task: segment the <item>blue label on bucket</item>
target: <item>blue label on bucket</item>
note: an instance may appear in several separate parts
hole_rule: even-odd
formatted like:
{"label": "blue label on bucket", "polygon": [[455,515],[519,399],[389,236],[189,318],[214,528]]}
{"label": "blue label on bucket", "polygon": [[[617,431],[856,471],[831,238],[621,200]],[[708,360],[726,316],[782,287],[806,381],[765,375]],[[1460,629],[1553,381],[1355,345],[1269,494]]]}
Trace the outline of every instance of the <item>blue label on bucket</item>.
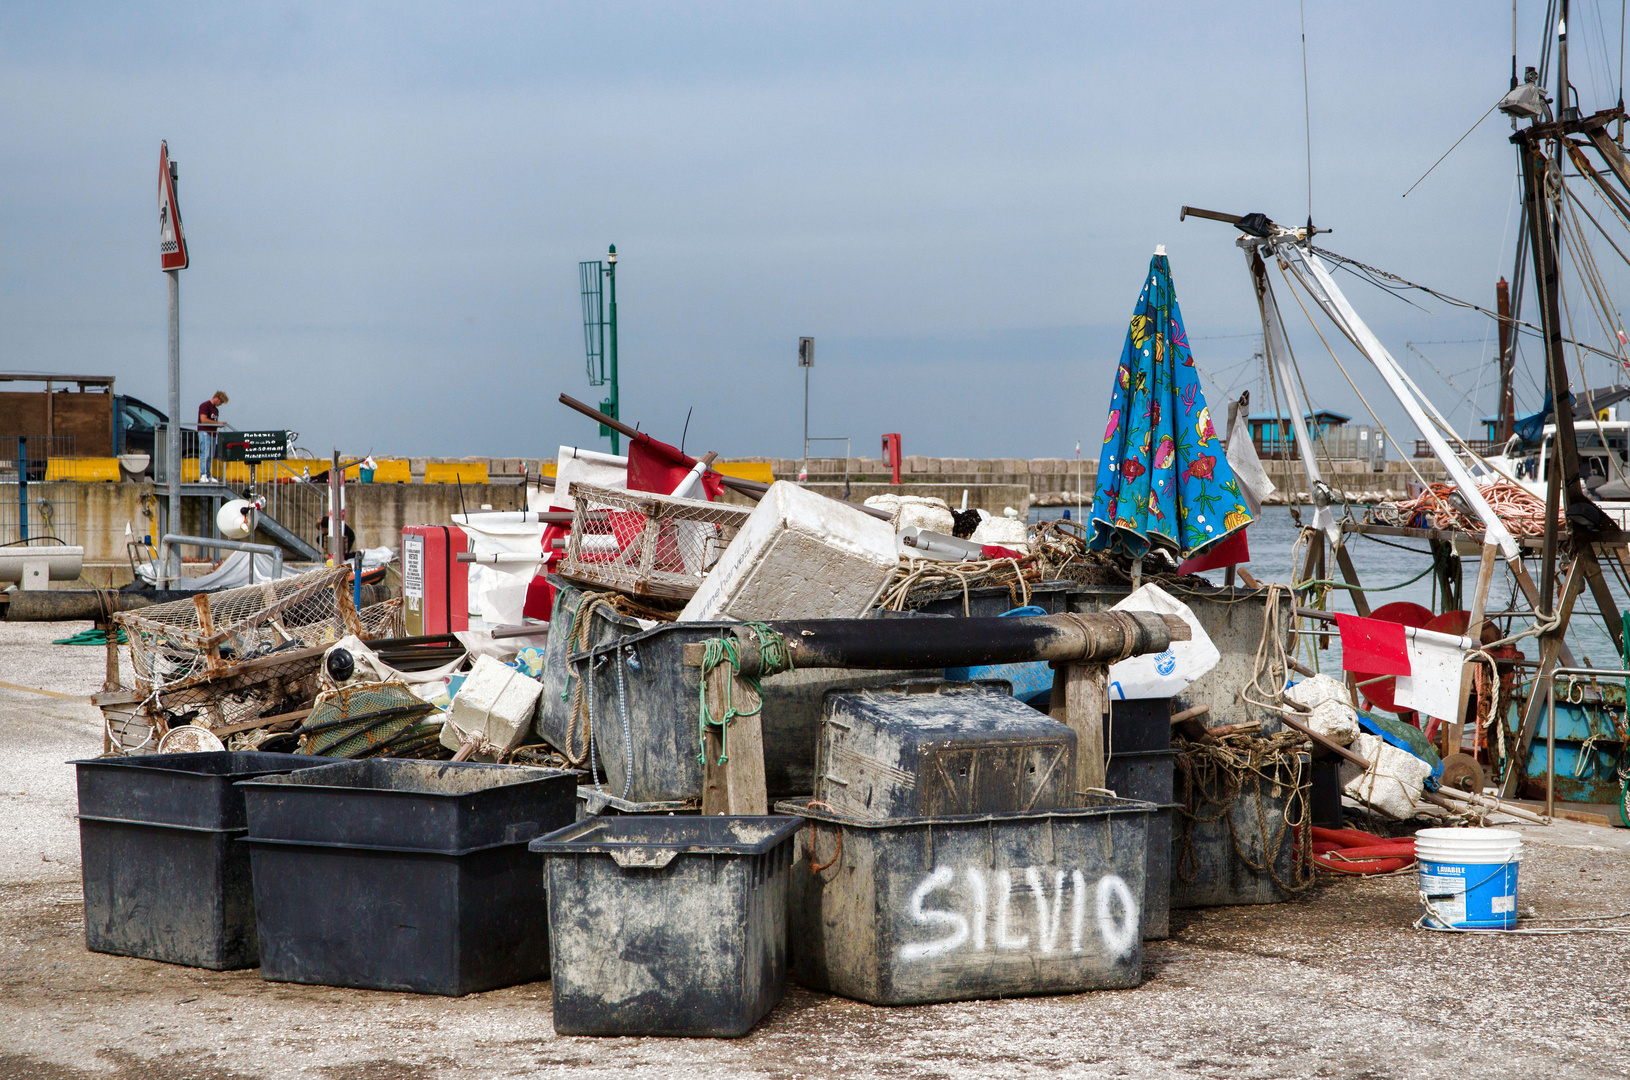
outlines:
{"label": "blue label on bucket", "polygon": [[1445,923],[1452,927],[1471,929],[1506,929],[1517,925],[1516,906],[1518,863],[1514,861],[1490,864],[1448,864],[1423,861],[1419,862],[1419,884],[1429,906],[1426,925],[1441,929]]}

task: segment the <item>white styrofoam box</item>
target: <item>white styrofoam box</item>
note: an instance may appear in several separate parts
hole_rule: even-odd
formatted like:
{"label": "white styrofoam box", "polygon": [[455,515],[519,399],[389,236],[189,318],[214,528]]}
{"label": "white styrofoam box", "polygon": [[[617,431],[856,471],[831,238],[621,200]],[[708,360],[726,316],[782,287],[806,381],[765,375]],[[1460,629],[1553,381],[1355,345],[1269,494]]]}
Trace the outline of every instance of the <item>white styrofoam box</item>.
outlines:
{"label": "white styrofoam box", "polygon": [[774,483],[679,615],[679,621],[752,620],[779,618],[829,618],[858,617],[866,610],[898,562],[893,526],[844,503],[809,491],[788,481]]}
{"label": "white styrofoam box", "polygon": [[885,493],[867,498],[865,505],[889,513],[893,519],[892,525],[897,531],[913,526],[926,530],[950,535],[954,532],[955,522],[948,504],[940,498]]}
{"label": "white styrofoam box", "polygon": [[469,736],[479,736],[485,744],[473,760],[492,760],[493,751],[507,752],[521,745],[528,733],[542,688],[540,682],[492,657],[484,655],[478,658],[474,667],[453,700],[441,733],[441,745],[456,751]]}
{"label": "white styrofoam box", "polygon": [[1024,553],[1028,552],[1029,536],[1028,527],[1024,521],[1001,517],[992,516],[982,521],[976,528],[971,537],[971,541],[984,545],[999,545]]}
{"label": "white styrofoam box", "polygon": [[1340,776],[1345,794],[1399,821],[1410,817],[1423,793],[1425,779],[1431,774],[1431,766],[1414,755],[1399,749],[1368,733],[1360,733],[1354,741],[1352,749],[1372,765],[1368,771],[1361,770],[1355,765],[1344,760],[1340,767]]}
{"label": "white styrofoam box", "polygon": [[1345,684],[1327,674],[1320,674],[1291,686],[1285,693],[1286,699],[1309,706],[1313,712],[1301,720],[1308,727],[1339,745],[1348,746],[1360,733],[1356,713],[1351,704],[1349,693]]}

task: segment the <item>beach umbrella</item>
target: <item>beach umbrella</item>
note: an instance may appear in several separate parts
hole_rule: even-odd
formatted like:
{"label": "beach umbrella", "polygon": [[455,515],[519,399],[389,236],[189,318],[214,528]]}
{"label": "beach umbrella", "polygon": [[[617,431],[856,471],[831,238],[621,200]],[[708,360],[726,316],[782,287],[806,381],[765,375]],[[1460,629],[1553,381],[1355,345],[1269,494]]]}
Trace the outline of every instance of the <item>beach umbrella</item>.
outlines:
{"label": "beach umbrella", "polygon": [[1092,548],[1141,557],[1152,547],[1165,548],[1180,559],[1190,558],[1246,527],[1252,519],[1209,413],[1180,314],[1167,257],[1160,248],[1151,260],[1148,276],[1131,320],[1111,394],[1092,512]]}

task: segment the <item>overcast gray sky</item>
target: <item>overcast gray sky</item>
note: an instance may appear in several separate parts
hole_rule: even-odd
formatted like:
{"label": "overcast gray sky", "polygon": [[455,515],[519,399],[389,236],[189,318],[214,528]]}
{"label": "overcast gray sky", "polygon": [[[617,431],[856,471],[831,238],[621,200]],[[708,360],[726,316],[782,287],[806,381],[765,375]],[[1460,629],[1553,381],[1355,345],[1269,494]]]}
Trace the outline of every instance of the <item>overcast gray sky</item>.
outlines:
{"label": "overcast gray sky", "polygon": [[[1154,245],[1166,244],[1198,362],[1225,389],[1255,388],[1255,307],[1231,229],[1176,217],[1182,203],[1299,221],[1308,213],[1298,4],[819,4],[99,5],[10,3],[0,9],[1,368],[117,375],[119,390],[165,405],[165,283],[158,267],[155,189],[160,138],[176,158],[192,267],[182,274],[184,409],[224,388],[229,424],[298,429],[303,446],[392,455],[550,455],[559,442],[596,446],[592,425],[554,403],[559,391],[598,401],[585,380],[577,263],[618,245],[624,418],[675,442],[692,405],[687,449],[785,456],[799,453],[803,403],[795,340],[815,336],[812,434],[853,436],[857,453],[875,454],[881,432],[901,431],[907,453],[973,456],[1095,456],[1112,369]],[[1465,297],[1490,302],[1516,232],[1509,123],[1492,116],[1406,200],[1399,196],[1507,88],[1511,13],[1491,4],[1307,2],[1314,215],[1330,248]],[[1430,315],[1345,277],[1357,307],[1456,422],[1494,404],[1486,322],[1423,299]],[[1574,80],[1587,110],[1613,103],[1619,84],[1619,6],[1576,2]],[[1366,417],[1315,338],[1298,329],[1299,358],[1317,404]],[[1520,61],[1537,63],[1543,5],[1520,4]],[[1374,379],[1358,382],[1390,425],[1401,415]]]}

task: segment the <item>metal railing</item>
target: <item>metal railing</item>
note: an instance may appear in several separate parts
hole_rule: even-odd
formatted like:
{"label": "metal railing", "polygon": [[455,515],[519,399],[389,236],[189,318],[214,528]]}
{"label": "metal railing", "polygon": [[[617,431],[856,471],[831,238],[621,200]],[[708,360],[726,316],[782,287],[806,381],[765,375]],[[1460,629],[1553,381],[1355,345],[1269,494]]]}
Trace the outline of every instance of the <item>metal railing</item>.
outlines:
{"label": "metal railing", "polygon": [[[1466,439],[1461,441],[1474,453],[1481,457],[1490,457],[1499,454],[1505,445],[1503,440]],[[1434,456],[1430,443],[1423,439],[1416,439],[1414,457],[1418,459],[1425,458],[1430,458]]]}
{"label": "metal railing", "polygon": [[283,549],[275,545],[258,544],[232,540],[176,534],[165,534],[162,539],[163,543],[170,546],[181,544],[210,548],[249,552],[249,584],[255,584],[254,554],[269,554],[273,560],[272,580],[280,580],[283,576]]}

